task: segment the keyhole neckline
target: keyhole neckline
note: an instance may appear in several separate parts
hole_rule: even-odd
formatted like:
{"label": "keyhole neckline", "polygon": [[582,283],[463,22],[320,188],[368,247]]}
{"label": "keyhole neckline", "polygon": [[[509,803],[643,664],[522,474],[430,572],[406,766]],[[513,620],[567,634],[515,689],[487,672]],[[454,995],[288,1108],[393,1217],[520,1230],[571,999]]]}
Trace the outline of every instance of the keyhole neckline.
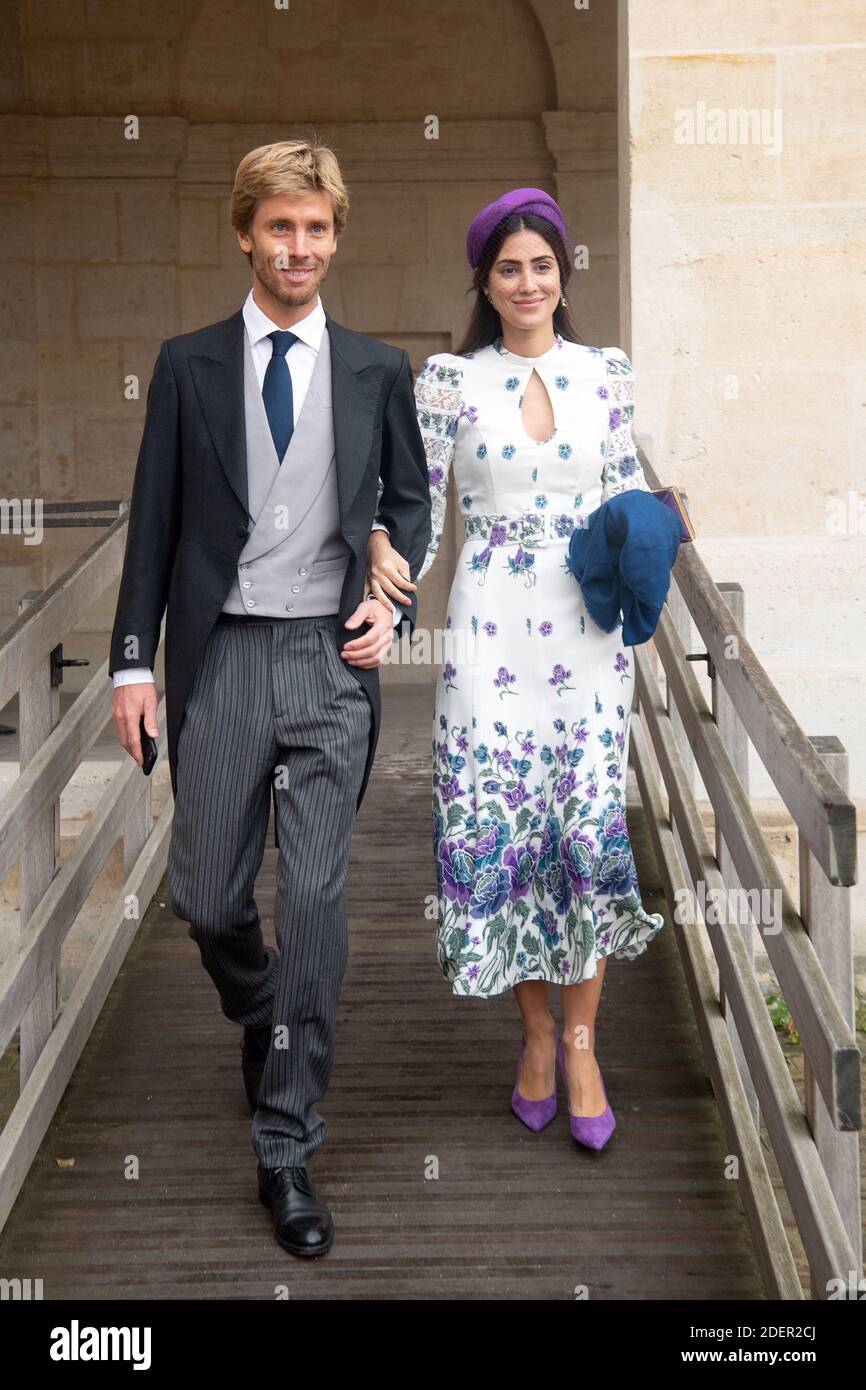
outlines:
{"label": "keyhole neckline", "polygon": [[522,356],[505,347],[501,334],[497,336],[492,345],[499,355],[517,363],[532,367],[545,362],[554,354],[561,350],[565,342],[557,332],[554,344],[543,353],[536,356]]}
{"label": "keyhole neckline", "polygon": [[[537,439],[529,434],[523,419],[523,403],[526,389],[531,381],[533,373],[531,371],[525,386],[520,395],[517,403],[518,407],[518,414],[521,428],[526,439],[533,445],[537,446],[547,444],[553,439],[557,432],[556,416],[551,395],[546,383],[540,373],[537,374],[547,396],[553,420],[553,427],[550,433],[542,439]],[[533,363],[538,359],[527,359]]]}

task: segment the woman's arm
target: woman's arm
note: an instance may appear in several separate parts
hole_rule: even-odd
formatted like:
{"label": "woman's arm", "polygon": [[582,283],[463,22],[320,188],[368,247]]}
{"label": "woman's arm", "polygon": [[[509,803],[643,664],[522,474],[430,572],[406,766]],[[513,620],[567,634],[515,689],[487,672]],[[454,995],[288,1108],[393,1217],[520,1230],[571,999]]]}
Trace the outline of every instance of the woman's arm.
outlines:
{"label": "woman's arm", "polygon": [[[380,463],[380,488],[376,518],[386,527],[395,546],[405,555],[412,570],[416,570],[425,554],[431,531],[429,493],[426,484],[426,459],[415,414],[412,371],[408,356],[404,351],[384,406]],[[414,626],[416,601],[413,593],[406,600],[410,633]]]}
{"label": "woman's arm", "polygon": [[633,434],[634,382],[632,365],[624,351],[616,347],[604,349],[609,412],[607,445],[602,472],[602,502],[622,492],[637,488],[649,491],[649,485],[638,458]]}
{"label": "woman's arm", "polygon": [[431,504],[431,537],[416,579],[421,579],[431,567],[438,552],[445,521],[448,476],[454,455],[458,423],[462,407],[462,366],[459,359],[447,352],[429,357],[422,366],[415,383],[416,412],[426,455]]}
{"label": "woman's arm", "polygon": [[[386,529],[373,529],[368,545],[368,561],[371,591],[380,599],[384,597],[397,602],[408,602],[411,597],[400,589],[415,591],[418,582],[432,565],[438,551],[444,525],[448,474],[454,453],[457,428],[462,402],[462,369],[457,358],[446,352],[425,359],[414,383],[416,412],[426,457],[431,509],[431,536],[414,584],[405,584],[410,572],[405,557],[391,545]],[[375,527],[380,518],[377,511]]]}

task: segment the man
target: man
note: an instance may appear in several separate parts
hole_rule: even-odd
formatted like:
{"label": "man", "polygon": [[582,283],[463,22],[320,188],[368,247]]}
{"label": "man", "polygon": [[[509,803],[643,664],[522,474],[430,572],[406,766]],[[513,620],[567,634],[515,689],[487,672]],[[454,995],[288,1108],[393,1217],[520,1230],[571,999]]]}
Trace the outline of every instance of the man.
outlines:
{"label": "man", "polygon": [[[400,621],[416,622],[414,583],[432,532],[426,462],[415,410],[411,367],[405,352],[338,325],[323,308],[318,294],[347,217],[348,199],[335,156],[316,142],[293,141],[255,148],[238,165],[231,201],[232,226],[252,268],[252,288],[242,308],[222,322],[162,342],[149,390],[145,425],[132,492],[128,537],[111,645],[114,722],[122,745],[141,764],[139,720],[156,736],[156,694],[152,670],[166,603],[166,697],[169,757],[175,806],[168,866],[174,912],[188,921],[227,1017],[243,1026],[242,1054],[261,1200],[272,1209],[276,1239],[294,1255],[322,1255],[333,1243],[332,1215],[309,1179],[306,1162],[323,1140],[324,1122],[312,1105],[325,1094],[333,1062],[335,1011],[348,951],[343,891],[351,829],[367,785],[380,721],[378,667]],[[408,563],[403,573],[406,612],[366,595],[366,544],[372,527],[385,528]],[[279,851],[275,919],[279,952],[264,945],[253,892],[264,846],[272,794]]]}

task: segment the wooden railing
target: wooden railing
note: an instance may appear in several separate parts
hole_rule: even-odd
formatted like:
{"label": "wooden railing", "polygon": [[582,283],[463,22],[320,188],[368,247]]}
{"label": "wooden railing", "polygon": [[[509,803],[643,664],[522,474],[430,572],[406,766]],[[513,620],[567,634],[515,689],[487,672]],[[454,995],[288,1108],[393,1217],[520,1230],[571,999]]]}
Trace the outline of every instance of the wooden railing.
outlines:
{"label": "wooden railing", "polygon": [[[0,639],[0,709],[19,692],[19,777],[0,802],[0,882],[18,862],[20,874],[20,933],[17,947],[0,966],[0,1055],[20,1029],[20,1095],[0,1136],[0,1229],[4,1224],[147,907],[165,870],[172,804],[152,823],[151,783],[125,754],[68,858],[59,862],[59,800],[62,791],[110,718],[112,687],[106,660],[60,719],[58,648],[94,602],[121,573],[129,506],[120,502],[103,535],[44,592],[24,595],[18,617]],[[61,1008],[58,987],[60,951],[113,847],[123,838],[123,885],[105,914],[91,953]],[[159,709],[160,753],[165,754],[164,700]]]}
{"label": "wooden railing", "polygon": [[[760,1119],[765,1126],[807,1258],[813,1300],[834,1297],[862,1276],[862,1253],[858,1134],[861,1125],[860,1056],[855,1033],[849,886],[856,881],[856,812],[846,793],[847,755],[835,737],[805,735],[761,665],[743,633],[743,595],[738,585],[715,584],[692,543],[681,546],[667,603],[652,643],[636,649],[637,694],[630,749],[719,1109],[768,1298],[806,1298],[762,1149]],[[748,741],[763,762],[799,834],[799,912],[791,898],[748,799]],[[753,944],[758,931],[802,1041],[805,1063],[805,1106],[801,1104],[755,972]],[[712,806],[716,842],[710,844],[693,791],[696,767]],[[694,671],[694,660],[707,660],[711,684],[709,705]],[[700,901],[725,904],[732,889],[737,913],[701,912]],[[662,486],[642,447],[640,460],[652,487]],[[661,690],[652,651],[660,661],[666,692]],[[691,650],[691,622],[696,628],[699,651]]]}

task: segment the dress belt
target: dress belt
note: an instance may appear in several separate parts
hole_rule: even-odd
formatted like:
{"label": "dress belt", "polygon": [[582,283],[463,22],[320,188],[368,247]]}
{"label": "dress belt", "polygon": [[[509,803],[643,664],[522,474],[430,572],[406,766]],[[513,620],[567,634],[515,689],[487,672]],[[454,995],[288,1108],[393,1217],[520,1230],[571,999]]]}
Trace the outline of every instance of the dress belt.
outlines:
{"label": "dress belt", "polygon": [[586,518],[582,513],[544,512],[527,512],[518,517],[509,517],[505,515],[464,515],[465,538],[476,535],[489,540],[491,546],[520,545],[532,548],[568,541],[573,531],[585,525]]}

